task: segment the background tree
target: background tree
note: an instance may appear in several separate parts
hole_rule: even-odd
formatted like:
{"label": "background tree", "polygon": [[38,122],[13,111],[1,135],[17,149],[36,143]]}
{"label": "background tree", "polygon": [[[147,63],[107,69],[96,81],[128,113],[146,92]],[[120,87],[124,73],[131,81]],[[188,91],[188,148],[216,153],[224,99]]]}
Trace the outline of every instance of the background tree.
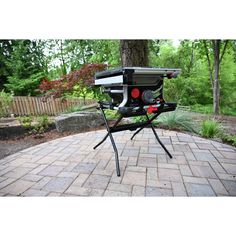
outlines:
{"label": "background tree", "polygon": [[[95,64],[97,63],[109,65],[109,69],[123,65],[128,66],[174,67],[182,69],[181,75],[177,79],[169,80],[165,80],[164,92],[166,100],[170,100],[177,101],[179,105],[191,106],[191,109],[207,112],[214,112],[213,106],[214,96],[219,98],[218,105],[222,114],[236,114],[236,45],[235,40],[227,40],[227,45],[225,40],[180,40],[178,45],[173,44],[172,40],[0,40],[0,89],[4,89],[9,92],[12,91],[17,95],[39,95],[37,87],[43,77],[56,84],[62,78],[74,71],[78,71],[86,64]],[[90,98],[102,95],[97,91],[92,91],[90,86],[78,83],[67,95],[72,96],[86,97]],[[215,78],[218,78],[218,92],[214,94],[214,84]]]}
{"label": "background tree", "polygon": [[213,106],[214,114],[218,115],[220,111],[220,78],[219,80],[220,74],[220,65],[224,56],[227,47],[228,41],[228,40],[222,41],[224,40],[211,40],[210,41],[204,40],[202,41],[204,45],[206,57],[207,57],[208,67],[210,76],[210,80],[212,85],[213,93]]}
{"label": "background tree", "polygon": [[15,95],[35,95],[40,82],[45,75],[43,72],[42,65],[41,65],[38,57],[40,52],[38,50],[36,41],[24,40],[19,40],[14,42],[11,54],[7,62],[7,67],[11,73],[7,78],[7,82],[5,85],[8,91],[13,91]]}
{"label": "background tree", "polygon": [[47,79],[45,79],[40,83],[39,88],[42,93],[48,97],[62,97],[64,98],[69,97],[76,94],[77,97],[80,96],[83,98],[85,105],[85,99],[87,94],[89,93],[93,93],[93,96],[96,97],[97,88],[92,87],[95,73],[99,71],[105,70],[107,66],[106,64],[101,64],[97,63],[95,64],[86,64],[84,65],[78,70],[73,71],[63,76],[58,80],[51,81]]}
{"label": "background tree", "polygon": [[148,66],[149,63],[148,58],[148,40],[121,40],[120,43],[120,50],[121,62],[122,66],[134,66],[143,67]]}
{"label": "background tree", "polygon": [[9,66],[8,65],[8,61],[11,55],[12,51],[12,45],[14,41],[10,40],[0,40],[0,89],[1,91],[4,87],[4,85],[7,81],[7,78],[10,74],[11,76],[11,70]]}
{"label": "background tree", "polygon": [[106,63],[110,66],[108,67],[117,67],[121,65],[121,62],[119,48],[120,41],[118,40],[93,40],[92,43],[92,55],[89,60],[90,63]]}

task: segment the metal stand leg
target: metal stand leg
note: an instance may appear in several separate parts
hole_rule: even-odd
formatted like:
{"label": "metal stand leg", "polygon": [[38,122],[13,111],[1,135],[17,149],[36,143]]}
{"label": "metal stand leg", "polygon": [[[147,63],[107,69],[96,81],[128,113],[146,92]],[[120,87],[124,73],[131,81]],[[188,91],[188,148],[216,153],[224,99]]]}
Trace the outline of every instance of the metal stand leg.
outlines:
{"label": "metal stand leg", "polygon": [[[109,133],[107,133],[104,137],[97,145],[92,148],[95,149],[105,141],[109,135]],[[121,115],[118,120],[116,122],[113,127],[116,127],[120,121],[121,121],[123,117]]]}
{"label": "metal stand leg", "polygon": [[[153,125],[151,124],[153,123],[150,124],[153,132],[157,140],[162,147],[170,158],[172,158],[172,156],[161,141],[157,134]],[[149,122],[149,118],[147,114],[146,113],[146,117]]]}
{"label": "metal stand leg", "polygon": [[156,117],[160,115],[160,113],[156,113],[158,114],[155,114],[150,120],[147,114],[146,115],[147,119],[147,123],[140,128],[135,132],[131,138],[131,140],[142,130],[146,127],[147,127],[147,125],[151,124],[152,126],[151,122],[155,119],[156,119]]}
{"label": "metal stand leg", "polygon": [[[109,125],[107,121],[106,117],[102,108],[100,108],[101,111],[104,119],[108,134],[106,135],[102,141],[102,142],[99,143],[99,145],[103,142],[104,142],[107,137],[109,136],[115,153],[116,168],[117,176],[120,176],[120,169],[119,164],[118,151],[115,144],[112,134],[111,134]],[[121,116],[118,120],[116,126],[119,123],[122,118]],[[98,146],[97,144],[95,147]]]}
{"label": "metal stand leg", "polygon": [[144,128],[143,126],[142,128],[138,129],[133,135],[131,138],[131,140]]}
{"label": "metal stand leg", "polygon": [[94,148],[95,149],[104,142],[107,138],[109,135],[115,154],[116,168],[117,176],[120,176],[120,168],[119,164],[118,151],[113,138],[112,134],[113,132],[117,132],[125,130],[135,130],[136,128],[140,128],[132,135],[131,140],[133,139],[135,135],[136,135],[142,130],[149,125],[151,125],[152,130],[157,140],[162,147],[171,159],[172,157],[172,156],[161,141],[158,136],[153,125],[152,126],[152,121],[159,115],[164,111],[160,111],[156,113],[149,119],[148,115],[146,114],[145,113],[147,120],[148,121],[144,122],[137,123],[125,125],[121,125],[117,127],[116,127],[121,120],[122,120],[123,116],[121,115],[114,125],[113,127],[109,127],[109,125],[104,112],[103,108],[104,108],[102,104],[100,102],[100,109],[106,126],[107,132],[107,133],[105,136]]}

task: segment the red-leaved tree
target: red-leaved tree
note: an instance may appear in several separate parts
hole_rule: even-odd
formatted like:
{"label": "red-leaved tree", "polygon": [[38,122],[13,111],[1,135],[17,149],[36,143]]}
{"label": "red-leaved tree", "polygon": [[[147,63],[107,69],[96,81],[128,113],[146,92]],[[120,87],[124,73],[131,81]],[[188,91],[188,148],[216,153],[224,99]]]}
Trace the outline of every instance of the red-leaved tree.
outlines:
{"label": "red-leaved tree", "polygon": [[66,93],[73,92],[76,88],[76,91],[79,95],[83,97],[85,103],[86,94],[90,91],[92,91],[92,86],[94,83],[94,76],[96,72],[104,70],[108,67],[107,66],[106,64],[93,63],[95,64],[87,64],[83,65],[81,69],[73,71],[57,80],[49,81],[51,80],[46,79],[42,80],[41,84],[39,86],[40,91],[46,96],[44,97],[51,97],[56,98],[64,96]]}

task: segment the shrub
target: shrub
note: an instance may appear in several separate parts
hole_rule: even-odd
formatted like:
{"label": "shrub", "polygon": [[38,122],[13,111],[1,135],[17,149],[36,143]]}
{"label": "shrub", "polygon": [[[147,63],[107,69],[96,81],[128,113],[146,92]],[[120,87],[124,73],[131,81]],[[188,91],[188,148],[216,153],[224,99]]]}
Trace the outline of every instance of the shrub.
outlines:
{"label": "shrub", "polygon": [[133,117],[132,120],[135,122],[142,122],[147,121],[147,118],[144,116],[135,116],[137,117]]}
{"label": "shrub", "polygon": [[17,119],[24,128],[28,129],[32,128],[32,123],[33,119],[30,115],[30,117],[25,116],[23,117],[18,117]]}
{"label": "shrub", "polygon": [[[190,108],[192,111],[205,114],[213,114],[213,105],[211,104],[207,104],[203,105],[199,104],[194,104],[196,105],[192,105]],[[220,111],[221,114],[228,115],[236,116],[236,110],[235,106],[230,107],[230,106],[226,105],[228,106],[221,106]]]}
{"label": "shrub", "polygon": [[212,138],[218,136],[222,133],[220,124],[217,121],[213,120],[206,120],[202,122],[201,127],[200,134],[204,137],[208,138]]}
{"label": "shrub", "polygon": [[34,74],[27,78],[22,79],[17,76],[9,76],[8,79],[8,83],[5,84],[5,86],[9,91],[13,91],[15,95],[20,96],[32,96],[37,95],[39,91],[36,90],[38,89],[40,82],[43,80],[44,76],[45,78],[44,73],[40,72],[35,74]]}
{"label": "shrub", "polygon": [[0,93],[0,117],[2,117],[6,116],[9,112],[9,107],[11,104],[13,100],[13,98],[12,94],[11,94],[4,92],[4,91],[3,89]]}
{"label": "shrub", "polygon": [[19,117],[17,118],[21,124],[24,128],[29,129],[29,133],[37,134],[41,134],[45,132],[45,130],[49,127],[50,123],[48,116],[45,115],[43,116],[36,117],[35,121],[36,121],[34,125],[33,122],[33,117],[29,116],[30,117],[25,116],[23,117]]}
{"label": "shrub", "polygon": [[194,124],[193,120],[189,117],[187,113],[182,111],[177,110],[173,112],[164,113],[160,115],[160,116],[155,123],[159,123],[169,129],[176,129],[185,130],[193,132],[196,132],[194,128]]}
{"label": "shrub", "polygon": [[94,82],[94,76],[96,72],[101,71],[107,68],[107,64],[92,63],[94,64],[86,64],[82,66],[79,70],[72,71],[68,74],[63,76],[58,80],[51,81],[47,79],[42,80],[39,86],[39,90],[44,94],[47,96],[60,97],[62,97],[66,95],[75,93],[79,96],[83,98],[85,103],[85,101],[86,95],[92,92],[93,92],[93,90],[94,86],[92,86]]}
{"label": "shrub", "polygon": [[105,110],[105,114],[107,119],[110,120],[115,120],[119,118],[119,113],[118,115],[117,111],[113,110]]}
{"label": "shrub", "polygon": [[213,105],[211,104],[207,104],[203,105],[199,104],[194,104],[196,105],[192,105],[190,109],[195,112],[206,114],[213,114]]}
{"label": "shrub", "polygon": [[43,116],[37,117],[36,121],[38,122],[33,126],[33,133],[36,134],[40,134],[44,133],[47,128],[48,128],[50,123],[48,118],[49,117],[45,115]]}
{"label": "shrub", "polygon": [[221,137],[222,141],[230,144],[234,146],[236,146],[236,135],[228,135],[225,134],[221,135]]}

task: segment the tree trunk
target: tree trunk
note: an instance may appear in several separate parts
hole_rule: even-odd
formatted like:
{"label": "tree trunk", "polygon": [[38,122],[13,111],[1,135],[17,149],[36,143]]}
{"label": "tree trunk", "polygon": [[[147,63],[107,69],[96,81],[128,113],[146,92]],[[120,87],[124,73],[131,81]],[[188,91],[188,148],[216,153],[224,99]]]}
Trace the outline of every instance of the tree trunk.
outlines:
{"label": "tree trunk", "polygon": [[215,40],[213,41],[214,49],[214,75],[213,92],[213,104],[214,114],[217,115],[219,114],[220,96],[219,76],[220,56],[220,46],[221,40]]}
{"label": "tree trunk", "polygon": [[187,74],[189,78],[190,76],[191,70],[193,66],[194,60],[194,42],[193,40],[191,47],[191,52],[189,64],[187,68]]}
{"label": "tree trunk", "polygon": [[64,41],[60,40],[60,53],[62,64],[62,74],[65,75],[66,75],[67,72],[66,67],[66,66],[63,54],[63,42]]}
{"label": "tree trunk", "polygon": [[143,67],[147,67],[148,65],[148,40],[121,40],[120,43],[120,51],[122,66],[126,66],[130,67],[134,66]]}

